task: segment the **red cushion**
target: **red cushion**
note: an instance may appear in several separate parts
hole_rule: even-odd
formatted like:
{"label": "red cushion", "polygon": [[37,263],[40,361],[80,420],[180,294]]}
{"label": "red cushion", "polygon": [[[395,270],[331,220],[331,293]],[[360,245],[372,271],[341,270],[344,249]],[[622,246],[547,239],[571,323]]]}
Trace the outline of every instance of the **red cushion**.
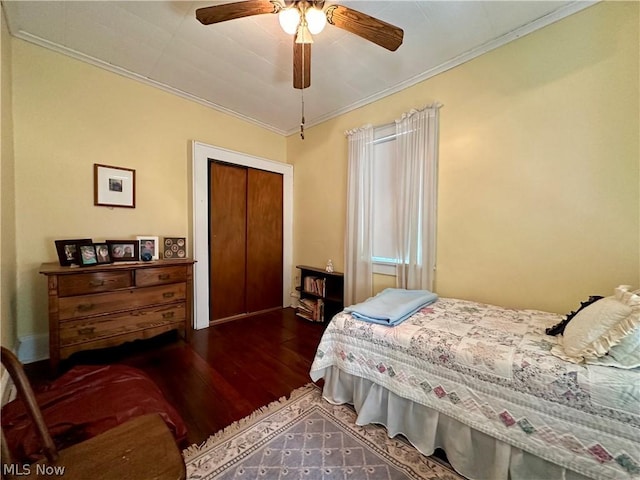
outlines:
{"label": "red cushion", "polygon": [[[159,413],[179,443],[186,439],[186,426],[177,411],[167,402],[159,388],[144,372],[131,367],[119,365],[107,366],[79,366],[75,367],[36,393],[37,402],[42,411],[45,422],[58,449],[62,449],[99,434],[137,416],[152,413]],[[22,399],[18,398],[2,407],[2,426],[10,450],[16,461],[35,460],[41,457],[40,452],[42,446],[35,429],[27,414]]]}

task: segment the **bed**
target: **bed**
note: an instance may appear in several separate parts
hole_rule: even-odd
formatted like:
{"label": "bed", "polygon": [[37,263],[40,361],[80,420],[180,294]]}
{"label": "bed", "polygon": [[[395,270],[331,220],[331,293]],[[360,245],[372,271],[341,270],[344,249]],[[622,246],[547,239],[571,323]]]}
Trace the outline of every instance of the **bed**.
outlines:
{"label": "bed", "polygon": [[[557,356],[563,338],[547,335],[544,330],[563,320],[561,315],[535,310],[517,310],[451,298],[437,298],[434,302],[420,308],[404,321],[392,327],[358,319],[348,312],[340,312],[328,324],[318,347],[310,372],[313,381],[324,380],[323,395],[329,402],[353,404],[358,414],[358,424],[378,423],[385,425],[390,436],[402,434],[423,454],[430,455],[442,447],[455,470],[471,479],[557,480],[600,479],[640,479],[640,368],[613,368],[602,362],[591,364],[571,362]],[[627,334],[638,322],[626,325]]]}

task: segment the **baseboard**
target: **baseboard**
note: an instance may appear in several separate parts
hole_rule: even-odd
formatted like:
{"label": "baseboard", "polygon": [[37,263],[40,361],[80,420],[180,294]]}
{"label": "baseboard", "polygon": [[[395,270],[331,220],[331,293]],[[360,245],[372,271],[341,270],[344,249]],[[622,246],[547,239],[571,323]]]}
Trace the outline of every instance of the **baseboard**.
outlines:
{"label": "baseboard", "polygon": [[48,334],[39,334],[35,335],[31,335],[18,338],[20,343],[18,350],[18,358],[23,364],[27,364],[48,359],[49,357],[49,338]]}
{"label": "baseboard", "polygon": [[294,308],[298,307],[300,298],[300,295],[298,291],[292,291],[290,294],[291,302],[289,306],[293,308]]}

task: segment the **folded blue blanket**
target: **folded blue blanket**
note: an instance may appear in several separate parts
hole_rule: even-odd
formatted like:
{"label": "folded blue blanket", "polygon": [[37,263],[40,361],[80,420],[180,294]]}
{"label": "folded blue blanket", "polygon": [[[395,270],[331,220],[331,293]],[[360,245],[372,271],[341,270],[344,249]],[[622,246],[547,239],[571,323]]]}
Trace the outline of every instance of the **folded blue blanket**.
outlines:
{"label": "folded blue blanket", "polygon": [[387,288],[375,296],[361,303],[355,304],[344,309],[346,312],[351,313],[353,317],[366,321],[389,326],[394,326],[399,324],[408,318],[424,306],[434,302],[438,298],[437,294],[431,292],[426,290],[411,290],[392,288]]}

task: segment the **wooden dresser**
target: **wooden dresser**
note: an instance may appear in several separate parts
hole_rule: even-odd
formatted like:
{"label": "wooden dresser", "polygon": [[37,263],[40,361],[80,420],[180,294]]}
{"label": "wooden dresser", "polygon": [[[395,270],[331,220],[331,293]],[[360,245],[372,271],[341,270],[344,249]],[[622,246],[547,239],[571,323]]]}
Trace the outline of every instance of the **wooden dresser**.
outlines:
{"label": "wooden dresser", "polygon": [[57,371],[59,362],[77,351],[116,346],[129,341],[147,338],[175,329],[189,342],[192,320],[193,260],[182,259],[82,267],[62,267],[55,263],[42,264],[40,272],[48,277],[50,365],[53,371]]}

